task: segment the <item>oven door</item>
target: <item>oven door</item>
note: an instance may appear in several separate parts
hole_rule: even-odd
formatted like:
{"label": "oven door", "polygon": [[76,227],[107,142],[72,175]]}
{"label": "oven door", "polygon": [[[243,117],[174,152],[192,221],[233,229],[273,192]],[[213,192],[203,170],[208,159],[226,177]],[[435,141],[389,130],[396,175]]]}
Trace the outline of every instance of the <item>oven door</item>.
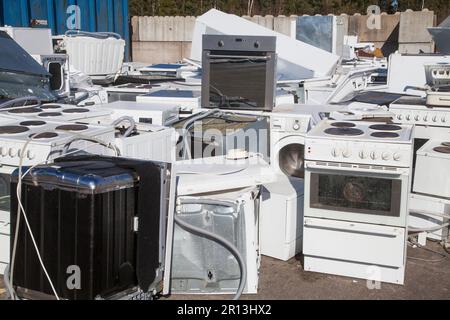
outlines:
{"label": "oven door", "polygon": [[347,167],[342,167],[335,163],[332,168],[327,164],[319,164],[315,162],[306,162],[305,191],[305,216],[366,223],[403,227],[407,227],[408,198],[410,187],[410,169],[389,168],[388,170],[380,168],[362,168],[357,166]]}

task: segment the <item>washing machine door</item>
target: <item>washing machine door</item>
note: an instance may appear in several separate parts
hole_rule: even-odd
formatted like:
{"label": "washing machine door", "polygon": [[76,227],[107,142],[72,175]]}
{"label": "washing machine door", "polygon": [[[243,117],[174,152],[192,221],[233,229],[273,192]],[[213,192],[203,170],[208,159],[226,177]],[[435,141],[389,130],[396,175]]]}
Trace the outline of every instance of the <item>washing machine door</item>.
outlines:
{"label": "washing machine door", "polygon": [[283,139],[278,142],[276,148],[275,160],[280,171],[290,177],[299,178],[303,179],[305,175],[305,152],[304,137],[298,136],[290,136]]}

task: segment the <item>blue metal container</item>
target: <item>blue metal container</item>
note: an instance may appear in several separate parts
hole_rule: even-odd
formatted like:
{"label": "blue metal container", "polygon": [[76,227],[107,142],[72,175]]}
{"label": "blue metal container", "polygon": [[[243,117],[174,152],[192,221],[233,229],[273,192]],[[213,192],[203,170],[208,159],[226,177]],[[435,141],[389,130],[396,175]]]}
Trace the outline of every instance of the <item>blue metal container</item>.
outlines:
{"label": "blue metal container", "polygon": [[[68,25],[75,22],[80,30],[92,32],[114,32],[120,34],[127,43],[127,48],[126,57],[129,61],[130,35],[128,5],[128,0],[0,0],[0,25],[6,25],[18,27],[32,27],[51,28],[54,35],[64,34],[68,29]],[[74,20],[74,14],[79,12],[79,20]]]}

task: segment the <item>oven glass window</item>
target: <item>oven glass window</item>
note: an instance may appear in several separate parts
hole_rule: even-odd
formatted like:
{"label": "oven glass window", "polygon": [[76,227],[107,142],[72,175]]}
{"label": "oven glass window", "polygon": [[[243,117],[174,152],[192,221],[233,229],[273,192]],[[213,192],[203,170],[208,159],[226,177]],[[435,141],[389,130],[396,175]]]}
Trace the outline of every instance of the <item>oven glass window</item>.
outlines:
{"label": "oven glass window", "polygon": [[401,190],[402,184],[400,180],[396,180],[368,177],[345,175],[315,174],[313,173],[311,179],[311,207],[319,209],[366,214],[400,217]]}
{"label": "oven glass window", "polygon": [[0,174],[0,211],[4,211],[9,212],[10,210],[10,175],[4,174]]}
{"label": "oven glass window", "polygon": [[210,107],[237,109],[264,109],[266,106],[266,96],[267,60],[256,57],[216,58],[211,58],[210,65]]}

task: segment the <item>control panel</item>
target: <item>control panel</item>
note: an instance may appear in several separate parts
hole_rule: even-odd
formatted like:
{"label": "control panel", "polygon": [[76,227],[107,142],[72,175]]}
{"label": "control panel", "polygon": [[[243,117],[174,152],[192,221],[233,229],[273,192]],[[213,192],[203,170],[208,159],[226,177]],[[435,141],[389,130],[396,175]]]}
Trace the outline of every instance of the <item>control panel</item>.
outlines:
{"label": "control panel", "polygon": [[336,141],[332,145],[329,141],[317,139],[306,139],[306,152],[305,157],[307,160],[340,162],[360,164],[376,165],[398,167],[403,167],[407,168],[411,166],[413,150],[411,145],[407,144],[391,144],[371,142],[341,141]]}

